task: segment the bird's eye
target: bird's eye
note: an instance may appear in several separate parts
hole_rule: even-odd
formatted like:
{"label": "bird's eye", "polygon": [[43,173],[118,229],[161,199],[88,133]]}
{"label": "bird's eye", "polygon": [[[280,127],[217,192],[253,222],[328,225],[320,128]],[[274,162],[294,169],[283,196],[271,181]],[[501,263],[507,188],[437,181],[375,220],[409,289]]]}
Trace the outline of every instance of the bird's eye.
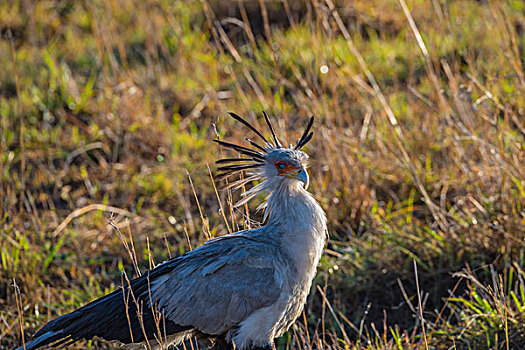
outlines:
{"label": "bird's eye", "polygon": [[286,165],[284,163],[280,162],[278,162],[277,165],[278,168],[281,169],[285,169],[286,167]]}

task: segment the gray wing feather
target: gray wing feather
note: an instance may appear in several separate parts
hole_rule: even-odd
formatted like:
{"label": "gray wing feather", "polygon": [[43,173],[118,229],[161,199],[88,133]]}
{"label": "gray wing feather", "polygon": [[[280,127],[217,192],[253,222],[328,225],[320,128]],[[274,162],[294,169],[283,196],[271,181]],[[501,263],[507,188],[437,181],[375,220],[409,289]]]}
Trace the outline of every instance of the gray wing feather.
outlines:
{"label": "gray wing feather", "polygon": [[253,239],[253,234],[248,231],[243,234],[228,235],[215,240],[179,258],[179,263],[168,273],[154,280],[151,287],[152,299],[159,309],[163,309],[165,317],[182,326],[190,325],[207,334],[221,334],[240,322],[257,309],[273,304],[278,298],[282,287],[282,283],[277,266],[280,254],[277,244],[268,240],[260,241]]}

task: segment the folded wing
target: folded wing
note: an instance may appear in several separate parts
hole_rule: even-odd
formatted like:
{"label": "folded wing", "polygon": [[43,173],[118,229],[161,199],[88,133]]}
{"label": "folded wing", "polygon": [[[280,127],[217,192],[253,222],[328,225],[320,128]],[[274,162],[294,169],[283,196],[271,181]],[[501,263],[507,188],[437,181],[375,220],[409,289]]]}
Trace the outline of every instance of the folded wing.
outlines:
{"label": "folded wing", "polygon": [[47,324],[35,334],[34,340],[26,344],[26,349],[34,349],[47,344],[69,344],[81,339],[91,339],[96,336],[106,340],[117,340],[123,343],[136,343],[155,339],[159,332],[164,336],[195,330],[210,335],[222,335],[257,309],[270,305],[276,301],[280,293],[281,281],[276,265],[279,254],[277,246],[267,241],[262,242],[252,237],[251,233],[247,231],[222,237],[206,244],[182,256],[165,262],[115,291]]}
{"label": "folded wing", "polygon": [[223,237],[200,248],[179,263],[178,268],[154,281],[152,295],[159,308],[163,310],[167,319],[181,326],[191,326],[203,333],[214,335],[222,334],[242,321],[255,310],[268,306],[276,302],[281,291],[282,279],[277,268],[280,254],[277,246],[267,241],[261,242],[242,235],[237,234]]}

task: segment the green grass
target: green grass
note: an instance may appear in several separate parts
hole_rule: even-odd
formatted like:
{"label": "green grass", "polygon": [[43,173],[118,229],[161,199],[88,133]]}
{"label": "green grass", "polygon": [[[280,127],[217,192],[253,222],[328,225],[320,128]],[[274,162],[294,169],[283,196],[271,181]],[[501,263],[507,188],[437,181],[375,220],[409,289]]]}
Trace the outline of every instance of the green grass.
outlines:
{"label": "green grass", "polygon": [[[330,239],[302,319],[279,341],[279,348],[378,349],[521,349],[525,343],[524,311],[525,167],[525,74],[523,70],[525,9],[521,1],[407,1],[410,17],[403,11],[402,0],[337,1],[336,12],[330,12],[328,2],[264,2],[269,16],[262,17],[258,2],[206,2],[121,0],[81,2],[57,1],[13,1],[0,3],[0,194],[0,349],[20,345],[22,328],[26,339],[47,321],[110,291],[120,283],[121,271],[133,274],[132,261],[108,217],[129,241],[132,236],[140,269],[189,250],[212,236],[228,233],[208,171],[221,152],[212,143],[216,126],[222,138],[241,141],[246,133],[225,115],[232,110],[257,124],[263,109],[274,117],[283,137],[293,143],[310,114],[316,116],[315,135],[307,150],[311,157],[311,190],[328,214]],[[227,218],[229,228],[241,229],[246,225],[241,212]],[[240,194],[220,193],[225,208]],[[78,347],[113,347],[98,340]],[[413,33],[420,33],[426,56]],[[351,40],[346,40],[341,29],[348,30]]]}

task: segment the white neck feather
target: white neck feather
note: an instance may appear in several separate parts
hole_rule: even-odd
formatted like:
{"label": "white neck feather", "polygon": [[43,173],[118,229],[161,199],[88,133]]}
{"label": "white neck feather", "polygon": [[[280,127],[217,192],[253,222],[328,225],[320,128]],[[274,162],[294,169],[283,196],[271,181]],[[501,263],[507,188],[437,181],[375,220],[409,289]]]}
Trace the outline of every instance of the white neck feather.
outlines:
{"label": "white neck feather", "polygon": [[315,274],[316,268],[321,256],[327,234],[325,213],[310,193],[305,190],[299,181],[280,178],[270,185],[274,186],[266,203],[267,226],[277,228],[268,230],[277,234],[284,250],[294,262],[293,266],[298,282],[304,284],[308,289]]}
{"label": "white neck feather", "polygon": [[237,203],[236,207],[243,205],[260,193],[267,193],[269,196],[266,201],[257,208],[259,210],[264,209],[264,220],[268,225],[275,226],[282,226],[295,225],[299,223],[303,225],[308,222],[316,227],[316,229],[326,229],[326,217],[324,212],[320,206],[309,192],[303,188],[303,184],[298,181],[281,177],[274,177],[265,180],[247,191],[243,193],[244,199]]}
{"label": "white neck feather", "polygon": [[298,221],[304,221],[305,218],[319,211],[324,215],[320,207],[310,194],[303,187],[302,183],[295,180],[285,179],[277,179],[268,184],[271,189],[270,195],[266,202],[265,215],[268,225],[286,225]]}

